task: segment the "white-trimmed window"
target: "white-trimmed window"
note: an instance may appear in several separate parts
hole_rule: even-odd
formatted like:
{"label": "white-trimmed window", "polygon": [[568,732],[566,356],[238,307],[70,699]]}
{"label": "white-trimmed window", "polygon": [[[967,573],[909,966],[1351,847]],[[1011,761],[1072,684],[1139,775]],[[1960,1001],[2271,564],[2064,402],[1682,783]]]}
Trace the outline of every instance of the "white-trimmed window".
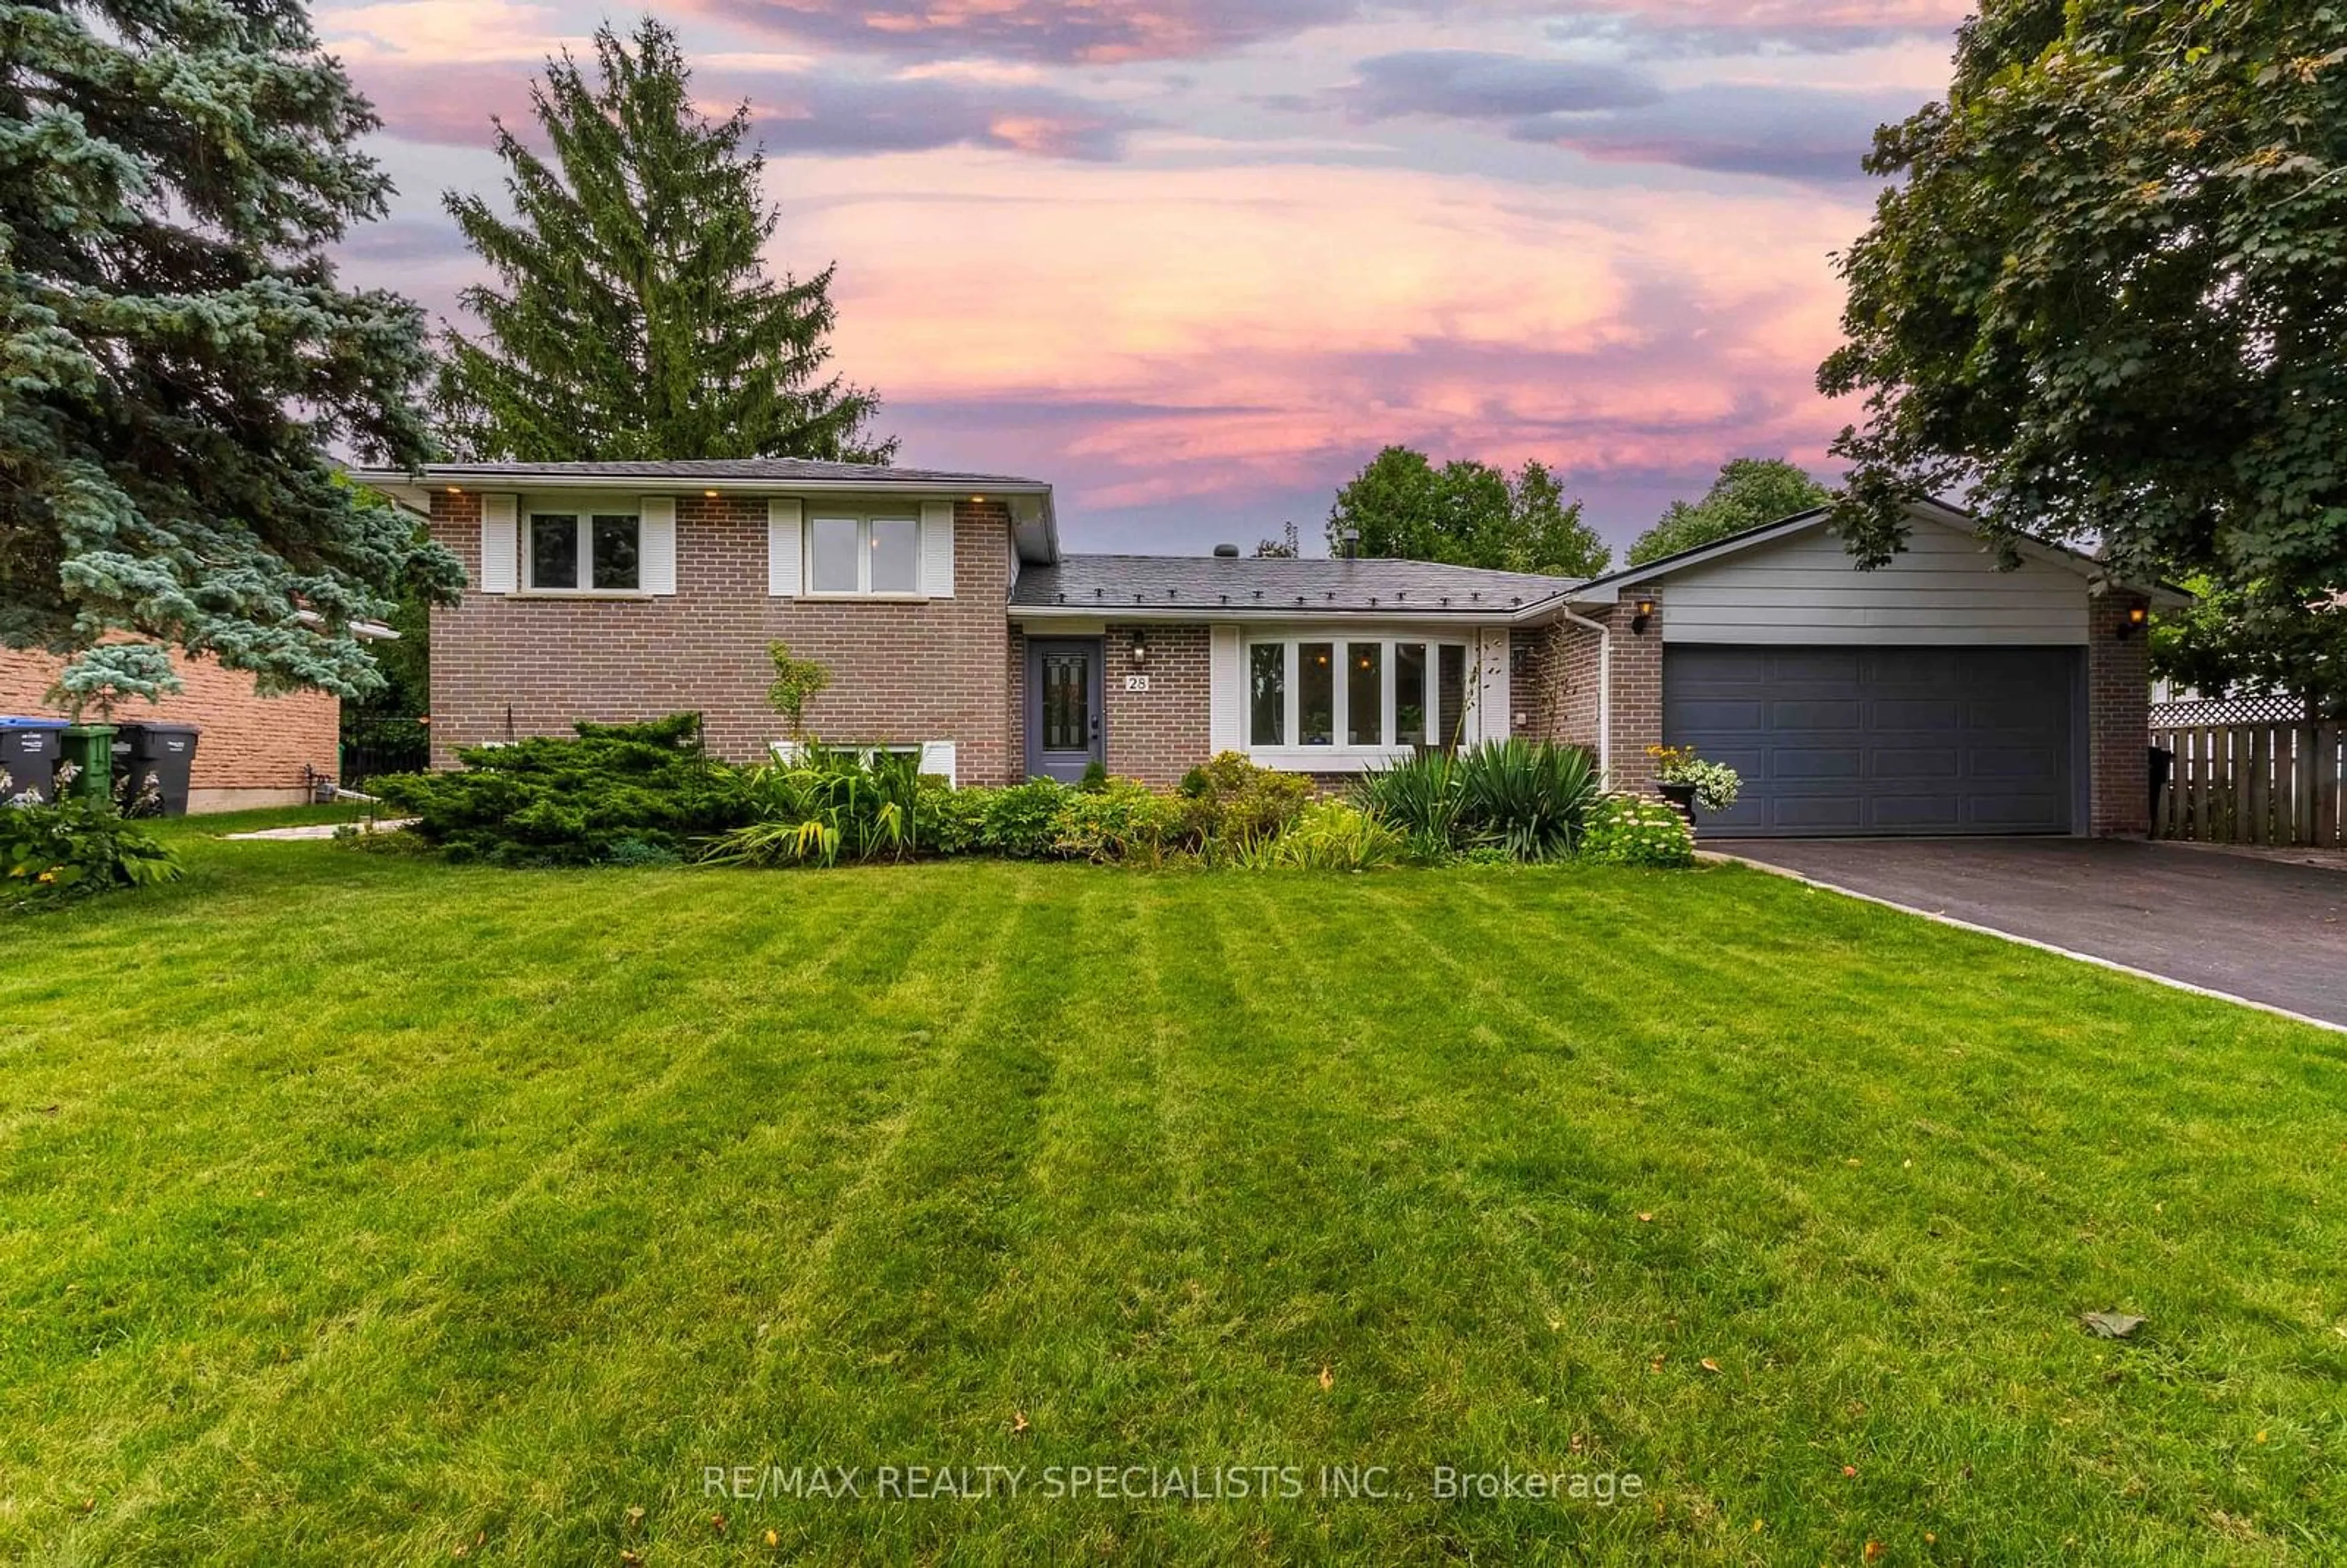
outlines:
{"label": "white-trimmed window", "polygon": [[921,590],[921,528],[919,517],[912,515],[871,514],[857,516],[812,516],[806,520],[806,591],[819,595],[917,595]]}
{"label": "white-trimmed window", "polygon": [[535,507],[528,513],[522,548],[526,587],[534,591],[640,592],[642,585],[641,525],[639,514],[601,508],[559,509],[553,507]]}
{"label": "white-trimmed window", "polygon": [[1360,638],[1332,635],[1251,640],[1245,649],[1247,741],[1253,751],[1302,749],[1358,753],[1424,744],[1450,749],[1462,736],[1468,703],[1470,650],[1465,643],[1418,637]]}

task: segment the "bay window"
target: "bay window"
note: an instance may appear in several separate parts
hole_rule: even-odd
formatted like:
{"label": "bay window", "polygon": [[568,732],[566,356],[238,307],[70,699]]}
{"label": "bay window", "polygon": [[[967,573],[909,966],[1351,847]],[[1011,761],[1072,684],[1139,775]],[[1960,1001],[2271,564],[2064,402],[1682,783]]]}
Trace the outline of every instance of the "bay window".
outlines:
{"label": "bay window", "polygon": [[1246,721],[1249,745],[1256,749],[1327,748],[1332,753],[1381,751],[1417,745],[1454,746],[1460,738],[1466,709],[1467,645],[1408,636],[1334,640],[1279,638],[1250,641],[1246,647]]}

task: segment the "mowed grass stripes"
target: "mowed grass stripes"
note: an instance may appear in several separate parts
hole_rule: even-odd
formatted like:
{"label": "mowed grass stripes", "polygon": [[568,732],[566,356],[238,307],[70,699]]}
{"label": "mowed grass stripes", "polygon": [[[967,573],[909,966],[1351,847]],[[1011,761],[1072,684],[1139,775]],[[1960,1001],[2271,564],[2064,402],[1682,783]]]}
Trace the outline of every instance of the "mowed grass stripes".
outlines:
{"label": "mowed grass stripes", "polygon": [[[190,823],[187,885],[0,927],[0,1559],[63,1563],[982,1562],[1867,1562],[2321,1563],[2346,1552],[2347,1054],[2337,1037],[1741,871],[1162,875],[975,862],[817,873],[497,873],[306,845],[221,843]],[[1044,1477],[1121,1466],[1297,1474],[1297,1496],[1065,1498]],[[1435,1468],[1640,1479],[1635,1501],[1438,1499]],[[858,1470],[862,1499],[709,1496],[710,1467]],[[988,1499],[917,1501],[874,1495],[882,1465],[1023,1471]],[[2131,1341],[2091,1337],[2077,1315],[2110,1307],[2149,1319]],[[1325,1496],[1322,1471],[1377,1476],[1380,1497]]]}

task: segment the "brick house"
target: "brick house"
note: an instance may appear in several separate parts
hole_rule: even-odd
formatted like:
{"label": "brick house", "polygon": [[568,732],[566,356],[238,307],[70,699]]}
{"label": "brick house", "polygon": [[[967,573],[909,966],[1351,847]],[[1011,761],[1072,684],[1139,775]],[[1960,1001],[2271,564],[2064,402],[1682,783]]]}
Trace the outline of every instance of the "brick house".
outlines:
{"label": "brick house", "polygon": [[[340,743],[340,702],[333,694],[310,690],[269,696],[260,695],[251,674],[224,667],[208,655],[175,661],[183,690],[154,702],[135,699],[117,705],[116,721],[190,723],[201,729],[191,772],[190,810],[195,813],[296,804],[308,800],[313,777],[337,775]],[[63,661],[46,653],[0,650],[0,713],[63,715],[44,699],[57,679]]]}
{"label": "brick house", "polygon": [[2110,583],[2089,558],[2031,547],[2018,570],[1998,571],[1952,507],[1917,507],[1911,548],[1887,569],[1855,572],[1817,512],[1590,582],[1408,561],[1071,554],[1061,550],[1049,484],[1003,477],[783,460],[456,466],[358,476],[416,511],[466,565],[473,588],[432,622],[435,765],[462,745],[694,709],[717,754],[754,760],[783,738],[764,696],[771,640],[825,664],[832,683],[808,705],[808,726],[829,742],[918,750],[926,769],[969,784],[1078,774],[1092,762],[1162,787],[1220,750],[1336,781],[1430,745],[1512,734],[1588,744],[1620,787],[1644,784],[1648,744],[1687,743],[1745,774],[1746,798],[1707,833],[2142,833],[2147,820],[2143,613],[2184,600],[2171,589]]}

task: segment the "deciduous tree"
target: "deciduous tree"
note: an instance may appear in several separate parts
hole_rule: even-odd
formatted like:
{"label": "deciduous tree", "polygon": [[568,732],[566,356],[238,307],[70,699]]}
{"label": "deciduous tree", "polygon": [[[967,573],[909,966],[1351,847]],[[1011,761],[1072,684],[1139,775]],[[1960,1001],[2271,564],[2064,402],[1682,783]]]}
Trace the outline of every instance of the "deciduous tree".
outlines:
{"label": "deciduous tree", "polygon": [[2293,626],[2347,587],[2347,8],[2297,0],[2192,0],[2156,5],[1991,0],[1962,31],[1950,97],[1880,132],[1867,168],[1899,183],[1881,196],[1874,224],[1844,258],[1846,343],[1821,367],[1821,388],[1864,398],[1864,416],[1836,446],[1854,465],[1839,518],[1854,552],[1880,562],[1901,541],[1901,502],[1930,492],[1964,498],[1993,539],[2027,532],[2097,548],[2127,578],[2201,573],[2214,584],[2253,641],[2276,650],[2306,641]]}
{"label": "deciduous tree", "polygon": [[1543,465],[1528,460],[1514,477],[1481,462],[1456,459],[1437,469],[1422,453],[1399,446],[1385,447],[1338,493],[1327,521],[1327,536],[1332,550],[1342,548],[1347,532],[1357,532],[1360,552],[1370,557],[1406,559],[1579,578],[1604,571],[1609,549],[1582,518],[1582,502],[1564,498],[1560,484]]}
{"label": "deciduous tree", "polygon": [[1725,464],[1703,497],[1694,502],[1674,501],[1656,523],[1631,545],[1626,559],[1635,565],[1692,548],[1814,508],[1830,499],[1830,492],[1799,466],[1779,458],[1735,458]]}

